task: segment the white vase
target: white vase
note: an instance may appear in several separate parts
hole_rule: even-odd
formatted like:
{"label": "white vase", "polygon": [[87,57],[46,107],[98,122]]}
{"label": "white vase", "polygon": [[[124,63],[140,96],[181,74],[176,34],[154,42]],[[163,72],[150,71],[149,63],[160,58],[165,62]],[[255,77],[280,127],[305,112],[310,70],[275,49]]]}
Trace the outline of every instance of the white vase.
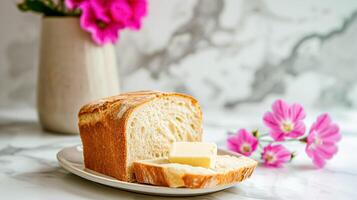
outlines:
{"label": "white vase", "polygon": [[44,17],[42,21],[41,43],[38,84],[37,104],[40,123],[45,130],[63,133],[78,133],[77,116],[81,106],[91,101],[104,97],[119,93],[119,84],[114,47],[110,44],[103,46],[96,45],[92,40],[89,34],[80,28],[79,19],[72,17]]}

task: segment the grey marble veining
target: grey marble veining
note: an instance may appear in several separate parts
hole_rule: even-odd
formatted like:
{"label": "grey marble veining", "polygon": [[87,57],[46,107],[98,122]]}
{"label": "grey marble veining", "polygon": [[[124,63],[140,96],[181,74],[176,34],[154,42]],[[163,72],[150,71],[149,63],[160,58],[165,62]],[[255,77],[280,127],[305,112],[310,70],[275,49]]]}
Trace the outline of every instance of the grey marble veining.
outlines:
{"label": "grey marble veining", "polygon": [[[134,64],[140,68],[135,67],[129,68],[128,76],[124,76],[124,82],[139,79],[146,83],[148,78],[153,83],[149,87],[167,88],[190,93],[198,97],[205,106],[216,108],[226,108],[230,109],[248,104],[258,104],[276,97],[282,97],[304,102],[307,106],[324,108],[332,106],[345,108],[354,106],[354,77],[349,72],[353,71],[356,65],[355,57],[352,49],[356,49],[355,42],[356,7],[348,1],[341,8],[331,4],[313,1],[296,4],[290,4],[278,1],[197,1],[193,6],[191,15],[170,34],[165,45],[152,51],[137,54],[137,59],[144,58],[141,62]],[[124,51],[134,52],[136,47],[123,41],[124,45],[119,44],[118,50],[126,55]],[[124,89],[135,89],[138,85],[132,84],[123,84]],[[136,40],[142,38],[133,36]],[[337,14],[342,18],[336,19]],[[128,64],[122,59],[124,65]]]}
{"label": "grey marble veining", "polygon": [[[80,140],[78,135],[59,135],[42,131],[36,119],[35,110],[24,112],[20,110],[4,111],[0,110],[0,191],[1,199],[52,199],[56,200],[69,199],[77,200],[92,199],[179,199],[145,195],[128,192],[91,182],[71,174],[59,167],[55,154],[62,148],[79,144]],[[354,199],[357,194],[355,187],[357,179],[357,161],[354,154],[357,137],[350,135],[346,135],[341,142],[338,155],[322,169],[318,170],[314,168],[311,162],[303,152],[303,147],[296,147],[300,153],[294,162],[281,169],[270,169],[259,166],[251,178],[227,190],[207,195],[189,198],[193,199],[227,200],[244,199]],[[208,122],[205,126],[205,140],[217,142],[219,146],[224,147],[227,127]],[[220,122],[221,117],[217,115],[216,123]],[[14,113],[21,117],[17,119],[13,117]]]}
{"label": "grey marble veining", "polygon": [[[189,93],[197,97],[205,109],[222,110],[239,110],[247,105],[254,106],[267,105],[277,98],[300,102],[306,106],[321,109],[336,109],[347,110],[357,108],[357,82],[355,78],[357,63],[355,53],[357,49],[357,2],[352,0],[332,1],[315,0],[309,1],[217,0],[176,0],[170,1],[150,0],[149,15],[146,19],[142,30],[138,32],[124,31],[117,46],[117,54],[122,90],[156,89]],[[40,17],[29,14],[18,13],[14,5],[14,1],[1,1],[0,12],[7,16],[0,18],[0,23],[3,27],[0,39],[0,107],[34,106],[35,98]],[[10,17],[15,23],[8,23]]]}

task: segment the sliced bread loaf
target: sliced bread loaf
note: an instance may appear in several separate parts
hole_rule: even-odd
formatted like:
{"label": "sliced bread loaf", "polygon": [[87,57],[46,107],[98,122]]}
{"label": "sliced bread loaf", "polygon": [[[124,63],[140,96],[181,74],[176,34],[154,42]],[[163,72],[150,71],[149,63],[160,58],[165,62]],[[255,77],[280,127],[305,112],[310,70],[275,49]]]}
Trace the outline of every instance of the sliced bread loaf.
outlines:
{"label": "sliced bread loaf", "polygon": [[239,157],[224,155],[219,155],[217,158],[215,168],[213,169],[173,163],[169,163],[167,159],[160,159],[136,161],[134,163],[134,170],[137,182],[142,183],[162,186],[175,187],[200,188],[216,187],[216,186],[240,182],[251,176],[258,163],[254,160],[243,156]]}
{"label": "sliced bread loaf", "polygon": [[83,145],[83,150],[85,167],[90,169],[124,181],[135,181],[132,169],[132,162],[136,160],[159,158],[167,156],[170,145],[175,141],[201,141],[202,133],[202,114],[198,102],[193,98],[184,94],[172,93],[165,93],[153,91],[142,91],[138,92],[125,93],[120,95],[102,99],[98,101],[88,104],[82,107],[79,113],[79,124],[80,134]]}

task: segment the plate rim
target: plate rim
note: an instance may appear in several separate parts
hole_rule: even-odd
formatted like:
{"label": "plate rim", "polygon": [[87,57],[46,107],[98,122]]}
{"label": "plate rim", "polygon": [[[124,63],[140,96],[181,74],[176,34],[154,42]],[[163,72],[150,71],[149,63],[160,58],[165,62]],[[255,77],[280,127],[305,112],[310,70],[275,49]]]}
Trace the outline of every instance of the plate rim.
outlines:
{"label": "plate rim", "polygon": [[[225,185],[208,188],[200,188],[196,189],[188,188],[173,188],[161,186],[148,185],[144,184],[127,182],[118,180],[111,177],[94,171],[89,169],[84,168],[84,164],[82,167],[74,166],[75,164],[69,161],[65,158],[64,151],[69,149],[73,149],[78,152],[78,147],[83,145],[73,145],[75,146],[64,147],[58,152],[56,156],[60,166],[69,172],[87,180],[104,185],[116,188],[127,191],[138,193],[154,195],[159,196],[195,196],[207,194],[217,192],[231,187],[239,183],[233,183]],[[224,154],[232,155],[238,157],[242,155],[226,150],[218,148],[218,151]]]}

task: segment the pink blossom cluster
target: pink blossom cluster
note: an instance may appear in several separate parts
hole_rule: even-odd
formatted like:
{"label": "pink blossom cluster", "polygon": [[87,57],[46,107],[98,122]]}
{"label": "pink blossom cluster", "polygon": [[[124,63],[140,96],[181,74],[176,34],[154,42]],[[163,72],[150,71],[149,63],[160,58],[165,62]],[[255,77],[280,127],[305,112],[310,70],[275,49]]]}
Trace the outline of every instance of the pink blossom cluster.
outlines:
{"label": "pink blossom cluster", "polygon": [[91,33],[93,39],[98,45],[102,45],[109,42],[114,43],[118,40],[119,35],[119,31],[128,28],[134,30],[139,30],[141,27],[141,22],[143,18],[147,13],[147,0],[65,0],[66,5],[68,9],[77,9],[81,10],[80,23],[81,27],[88,32]]}
{"label": "pink blossom cluster", "polygon": [[282,143],[288,140],[302,142],[306,144],[305,151],[308,156],[312,159],[313,163],[316,167],[321,168],[325,166],[327,160],[332,158],[337,152],[337,143],[341,138],[339,127],[333,122],[328,114],[323,114],[317,117],[317,119],[311,126],[307,136],[304,136],[306,128],[304,121],[306,115],[303,107],[299,104],[294,104],[290,105],[282,100],[276,100],[272,106],[272,111],[267,112],[263,117],[263,121],[269,130],[268,136],[269,136],[274,140],[269,140],[267,145],[263,147],[263,140],[257,131],[249,132],[245,129],[241,129],[235,134],[231,136],[227,139],[227,145],[230,150],[249,156],[261,146],[262,149],[261,158],[264,165],[270,167],[280,167],[291,160],[295,156]]}

